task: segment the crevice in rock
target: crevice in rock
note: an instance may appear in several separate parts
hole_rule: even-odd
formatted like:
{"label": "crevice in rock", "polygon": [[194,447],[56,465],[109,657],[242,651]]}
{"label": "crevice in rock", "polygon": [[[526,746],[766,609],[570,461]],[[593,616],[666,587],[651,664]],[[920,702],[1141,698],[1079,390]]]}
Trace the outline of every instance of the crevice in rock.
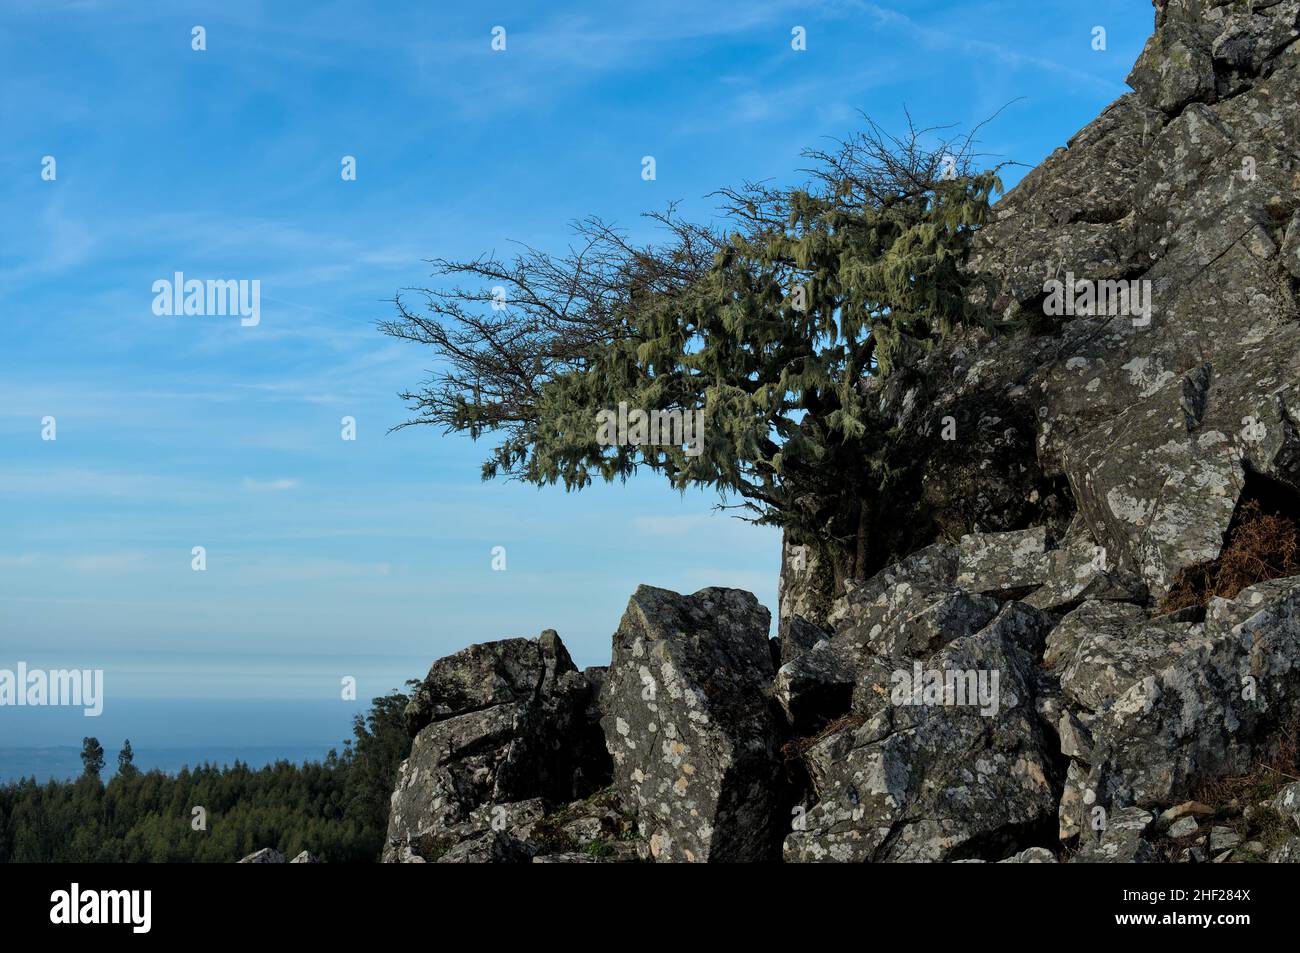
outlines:
{"label": "crevice in rock", "polygon": [[1075,210],[1066,220],[1064,224],[1068,225],[1079,224],[1093,224],[1097,225],[1114,224],[1121,221],[1131,213],[1131,209],[1121,205],[1101,205],[1094,207],[1085,207]]}
{"label": "crevice in rock", "polygon": [[985,835],[968,840],[954,850],[948,858],[949,862],[961,860],[983,860],[989,862],[998,862],[1031,847],[1042,847],[1058,855],[1062,849],[1059,841],[1056,818],[1050,817],[1031,823],[1005,827]]}
{"label": "crevice in rock", "polygon": [[1232,599],[1243,589],[1271,579],[1300,575],[1300,492],[1287,484],[1248,469],[1244,486],[1228,528],[1220,555],[1213,560],[1179,569],[1169,593],[1158,610],[1162,615],[1190,607],[1206,607],[1214,596]]}

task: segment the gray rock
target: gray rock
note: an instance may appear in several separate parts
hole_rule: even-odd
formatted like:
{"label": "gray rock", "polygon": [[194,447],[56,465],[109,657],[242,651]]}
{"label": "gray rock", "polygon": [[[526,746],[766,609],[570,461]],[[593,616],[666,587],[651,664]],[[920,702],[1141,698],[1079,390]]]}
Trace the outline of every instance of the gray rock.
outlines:
{"label": "gray rock", "polygon": [[323,862],[306,850],[303,850],[292,859],[288,863],[299,863],[314,864]]}
{"label": "gray rock", "polygon": [[797,614],[780,620],[778,630],[780,664],[785,665],[811,649],[818,643],[829,638],[830,633],[815,625]]}
{"label": "gray rock", "polygon": [[1168,835],[1172,838],[1181,838],[1196,832],[1200,827],[1195,817],[1185,816],[1174,821],[1168,829]]}
{"label": "gray rock", "polygon": [[1108,815],[1104,828],[1098,837],[1086,838],[1074,862],[1087,863],[1144,863],[1155,862],[1155,852],[1144,836],[1155,817],[1149,812],[1131,806],[1115,810]]}
{"label": "gray rock", "polygon": [[1067,697],[1090,711],[1099,711],[1112,703],[1148,674],[1157,669],[1179,651],[1180,647],[1197,633],[1197,627],[1189,623],[1148,623],[1139,609],[1136,614],[1119,609],[1124,604],[1104,603],[1085,603],[1062,623],[1061,629],[1070,621],[1070,628],[1057,640],[1059,629],[1048,638],[1055,650],[1061,648],[1064,640],[1075,638],[1077,629],[1081,626],[1077,639],[1060,669],[1060,684]]}
{"label": "gray rock", "polygon": [[761,860],[773,857],[779,844],[780,764],[770,694],[774,672],[768,646],[769,614],[750,593],[725,589],[704,589],[689,597],[643,585],[632,597],[614,638],[613,659],[602,698],[604,733],[614,765],[614,783],[626,804],[637,812],[639,829],[655,860],[696,862]]}
{"label": "gray rock", "polygon": [[1280,259],[1290,275],[1294,278],[1300,279],[1300,209],[1293,215],[1286,229],[1283,243],[1279,253]]}
{"label": "gray rock", "polygon": [[1031,847],[998,862],[1000,863],[1057,863],[1057,857],[1049,850],[1042,847]]}
{"label": "gray rock", "polygon": [[1172,116],[1193,100],[1213,100],[1215,93],[1215,74],[1208,44],[1204,33],[1193,25],[1180,21],[1171,21],[1151,37],[1126,81],[1145,102]]}
{"label": "gray rock", "polygon": [[538,690],[547,665],[571,671],[574,667],[566,651],[562,657],[544,658],[542,641],[517,638],[470,646],[459,652],[434,662],[428,674],[414,693],[405,711],[408,732],[414,737],[425,725],[451,716],[507,704],[530,701]]}
{"label": "gray rock", "polygon": [[504,852],[501,838],[481,840],[482,835],[541,816],[544,800],[560,803],[578,799],[608,784],[611,768],[592,698],[603,672],[578,673],[558,636],[549,629],[536,640],[514,639],[477,646],[436,662],[407,711],[410,724],[428,720],[415,736],[410,754],[400,767],[392,798],[384,861],[439,860],[453,848],[471,838],[482,842],[453,855],[453,859],[526,859],[518,849]]}
{"label": "gray rock", "polygon": [[1131,630],[1143,624],[1147,614],[1137,605],[1100,601],[1087,601],[1063,617],[1061,621],[1047,637],[1043,661],[1045,666],[1058,674],[1077,656],[1082,645],[1101,633],[1105,642],[1123,641]]}
{"label": "gray rock", "polygon": [[1080,531],[1059,548],[1046,553],[1047,565],[1043,584],[1024,598],[1025,603],[1041,610],[1058,610],[1074,608],[1085,599],[1110,599],[1138,601],[1140,596],[1133,585],[1119,579],[1107,560],[1105,551],[1093,541],[1090,535]]}
{"label": "gray rock", "polygon": [[1300,828],[1300,782],[1292,782],[1283,787],[1272,801],[1271,806],[1276,812],[1289,819],[1293,825]]}
{"label": "gray rock", "polygon": [[[814,547],[806,544],[796,544],[783,536],[781,569],[778,579],[778,628],[783,641],[786,636],[785,626],[789,620],[800,618],[809,625],[825,630],[830,628],[827,617],[832,600],[835,581],[832,569],[819,558]],[[783,654],[782,662],[790,660]]]}
{"label": "gray rock", "polygon": [[1300,577],[1287,577],[1271,580],[1243,589],[1232,599],[1213,597],[1207,608],[1207,624],[1220,631],[1227,631],[1246,620],[1278,599],[1300,589]]}
{"label": "gray rock", "polygon": [[1298,37],[1293,17],[1290,23],[1267,14],[1233,13],[1223,21],[1211,47],[1212,54],[1215,65],[1245,77],[1255,76],[1261,72],[1267,62]]}
{"label": "gray rock", "polygon": [[435,862],[440,864],[465,863],[525,863],[531,861],[533,854],[528,845],[504,832],[491,830],[461,841],[437,857]]}
{"label": "gray rock", "polygon": [[957,569],[957,548],[946,544],[936,544],[920,550],[883,570],[864,583],[846,581],[844,594],[836,600],[828,615],[828,625],[837,634],[845,628],[887,624],[893,617],[916,610],[916,599],[937,592],[945,592],[954,588]]}
{"label": "gray rock", "polygon": [[1290,724],[1300,713],[1300,589],[1268,602],[1244,620],[1230,627],[1213,621],[1189,626],[1179,642],[1171,642],[1165,655],[1156,654],[1129,669],[1125,677],[1133,683],[1117,697],[1107,694],[1092,726],[1094,753],[1086,784],[1100,803],[1154,807],[1184,799],[1204,781],[1227,775],[1248,773],[1268,753],[1278,724]]}
{"label": "gray rock", "polygon": [[588,850],[560,852],[532,857],[532,863],[637,863],[642,859],[633,845],[616,843],[597,850]]}
{"label": "gray rock", "polygon": [[1241,837],[1235,831],[1225,826],[1214,826],[1209,835],[1209,850],[1216,856],[1225,851],[1230,851],[1241,843]]}
{"label": "gray rock", "polygon": [[828,723],[845,714],[851,709],[856,678],[855,668],[838,653],[829,640],[822,640],[812,648],[781,667],[775,676],[774,695],[796,735],[808,736],[815,733]]}
{"label": "gray rock", "polygon": [[1023,595],[1042,585],[1048,579],[1047,537],[1046,528],[1041,526],[1026,530],[1000,533],[968,534],[961,538],[956,584],[964,589],[1007,597]]}
{"label": "gray rock", "polygon": [[1058,733],[1061,753],[1067,757],[1088,762],[1092,760],[1092,747],[1093,743],[1091,735],[1078,716],[1073,712],[1066,710],[1061,713],[1058,722]]}
{"label": "gray rock", "polygon": [[896,686],[890,704],[859,728],[841,730],[810,750],[808,759],[820,800],[803,815],[800,826],[786,837],[784,853],[787,861],[950,861],[1001,844],[1014,851],[1017,839],[1055,815],[1057,796],[1051,761],[1032,700],[1033,660],[1006,632],[985,631],[950,642],[923,666],[931,673],[998,673],[997,710],[948,703],[959,698],[936,693],[937,705]]}
{"label": "gray rock", "polygon": [[263,848],[242,858],[238,863],[275,863],[280,864],[285,863],[285,856],[277,850],[269,847]]}
{"label": "gray rock", "polygon": [[[998,602],[988,597],[957,590],[929,597],[919,604],[916,611],[881,627],[878,632],[874,627],[866,633],[865,643],[859,640],[858,646],[865,645],[873,654],[911,658],[926,658],[948,642],[979,632],[998,612]],[[841,637],[837,642],[841,644],[849,640]]]}
{"label": "gray rock", "polygon": [[1268,859],[1270,863],[1300,863],[1300,837],[1292,836],[1273,850],[1270,854]]}
{"label": "gray rock", "polygon": [[1068,762],[1065,780],[1058,808],[1058,818],[1059,838],[1062,843],[1068,843],[1080,837],[1088,820],[1087,813],[1095,808],[1096,794],[1087,784],[1089,768],[1087,764],[1075,758]]}

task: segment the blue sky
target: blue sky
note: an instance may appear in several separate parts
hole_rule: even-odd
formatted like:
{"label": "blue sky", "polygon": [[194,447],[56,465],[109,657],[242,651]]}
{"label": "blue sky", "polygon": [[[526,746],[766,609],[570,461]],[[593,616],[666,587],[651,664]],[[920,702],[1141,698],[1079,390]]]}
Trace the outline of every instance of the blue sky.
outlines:
{"label": "blue sky", "polygon": [[[103,667],[108,699],[331,699],[350,673],[364,698],[385,691],[467,643],[557,628],[581,665],[603,663],[627,597],[641,581],[687,592],[710,584],[749,588],[774,610],[778,536],[714,512],[709,494],[677,495],[651,476],[574,494],[478,480],[485,447],[423,427],[386,433],[405,416],[396,392],[425,378],[432,355],[376,333],[398,288],[428,284],[426,259],[508,251],[513,240],[562,251],[570,220],[596,212],[649,237],[637,213],[677,200],[697,219],[712,216],[711,189],[749,179],[792,180],[801,148],[854,132],[860,110],[896,130],[905,104],[920,123],[973,125],[1014,101],[981,137],[984,151],[1033,166],[1126,90],[1122,82],[1152,28],[1150,5],[1129,0],[984,2],[544,4],[5,0],[0,6],[0,307],[6,336],[0,359],[0,666]],[[243,328],[236,317],[156,317],[151,283],[179,271],[190,277],[261,280],[261,324]],[[19,743],[18,733],[0,711],[0,743]],[[207,547],[208,571],[190,570],[194,545]],[[356,417],[358,440],[340,440],[342,416]],[[356,156],[357,181],[340,179],[342,156]],[[491,570],[491,547],[506,546],[507,571]],[[807,51],[790,49],[792,27],[806,27]],[[192,26],[206,28],[207,51],[191,50]],[[492,52],[490,30],[506,27],[507,50]],[[40,439],[44,416],[57,418],[57,441]],[[657,180],[640,178],[643,155],[656,157]],[[45,155],[56,157],[57,179],[41,180]],[[1091,48],[1096,25],[1107,28],[1107,50]]]}

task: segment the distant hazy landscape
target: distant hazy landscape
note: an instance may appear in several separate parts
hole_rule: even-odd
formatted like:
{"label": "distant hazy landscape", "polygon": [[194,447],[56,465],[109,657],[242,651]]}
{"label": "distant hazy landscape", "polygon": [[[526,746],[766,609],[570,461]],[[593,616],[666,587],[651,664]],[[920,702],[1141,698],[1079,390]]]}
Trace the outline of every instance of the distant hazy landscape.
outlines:
{"label": "distant hazy landscape", "polygon": [[[295,764],[322,760],[330,748],[341,749],[341,740],[332,744],[265,746],[210,747],[206,746],[163,748],[134,747],[135,764],[140,771],[159,770],[173,774],[186,766],[192,767],[207,762],[220,766],[231,765],[237,760],[255,769],[284,759]],[[79,745],[42,748],[0,747],[0,784],[33,776],[38,781],[74,779],[83,772]]]}
{"label": "distant hazy landscape", "polygon": [[125,739],[131,739],[136,767],[144,772],[155,768],[171,772],[206,761],[220,766],[238,760],[255,768],[283,759],[296,763],[324,758],[331,747],[339,749],[351,733],[352,717],[366,709],[366,703],[305,701],[142,699],[116,701],[98,718],[83,717],[79,710],[7,708],[0,722],[0,784],[25,777],[65,780],[81,775],[81,738],[91,736],[98,738],[107,754],[107,778],[116,767],[116,755]]}

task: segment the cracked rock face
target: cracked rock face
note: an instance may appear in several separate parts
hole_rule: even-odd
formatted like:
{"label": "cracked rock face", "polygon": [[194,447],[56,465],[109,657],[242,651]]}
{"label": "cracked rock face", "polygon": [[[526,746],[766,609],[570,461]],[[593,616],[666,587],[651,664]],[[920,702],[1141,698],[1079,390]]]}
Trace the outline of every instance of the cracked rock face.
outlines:
{"label": "cracked rock face", "polygon": [[[1103,638],[1098,648],[1101,665],[1118,674],[1101,676],[1099,690],[1089,696],[1094,754],[1086,772],[1081,772],[1083,788],[1099,803],[1156,807],[1187,799],[1198,782],[1226,775],[1247,773],[1262,759],[1276,730],[1290,725],[1300,712],[1300,588],[1298,584],[1288,594],[1265,601],[1240,622],[1166,623],[1162,638],[1152,638],[1161,628],[1116,633],[1125,645]],[[1248,588],[1233,601],[1252,602],[1254,595]]]}
{"label": "cracked rock face", "polygon": [[[1011,636],[991,625],[987,630],[955,640],[912,670],[974,676],[966,685],[976,685],[980,674],[997,673],[996,691],[958,701],[958,695],[893,692],[860,728],[846,728],[818,743],[810,757],[825,760],[817,785],[818,801],[798,818],[785,843],[785,859],[792,862],[943,861],[975,856],[981,850],[1014,852],[1054,820],[1058,795],[1047,741],[1035,710],[1031,655]],[[979,703],[996,696],[996,705]]]}
{"label": "cracked rock face", "polygon": [[[548,803],[565,803],[584,797],[608,782],[609,764],[592,705],[601,671],[578,672],[557,634],[549,630],[536,639],[513,639],[477,645],[435,662],[406,711],[407,724],[416,730],[411,752],[400,768],[392,798],[384,861],[435,861],[450,853],[453,860],[526,859],[539,851],[515,834],[519,825],[537,819]],[[468,840],[482,841],[476,848],[464,846]]]}
{"label": "cracked rock face", "polygon": [[1178,569],[1216,556],[1248,470],[1299,486],[1293,422],[1300,371],[1300,345],[1291,222],[1300,203],[1300,43],[1300,2],[1279,2],[1245,13],[1235,3],[1162,4],[1157,29],[1129,79],[1134,89],[1036,169],[996,205],[996,222],[981,232],[970,268],[996,279],[1004,312],[1043,319],[1044,282],[1070,273],[1076,280],[1148,282],[1150,313],[1063,314],[1047,330],[1056,350],[1031,368],[992,355],[1002,342],[982,346],[1036,405],[1038,462],[1046,473],[1068,477],[1081,518],[1113,564],[1138,576],[1160,599]]}
{"label": "cracked rock face", "polygon": [[774,671],[768,640],[770,614],[749,592],[711,588],[687,596],[643,585],[632,597],[614,638],[612,662],[601,698],[602,724],[613,766],[615,788],[637,814],[640,831],[654,859],[664,861],[748,861],[773,859],[780,840],[776,829],[781,796],[776,724],[770,695]]}

